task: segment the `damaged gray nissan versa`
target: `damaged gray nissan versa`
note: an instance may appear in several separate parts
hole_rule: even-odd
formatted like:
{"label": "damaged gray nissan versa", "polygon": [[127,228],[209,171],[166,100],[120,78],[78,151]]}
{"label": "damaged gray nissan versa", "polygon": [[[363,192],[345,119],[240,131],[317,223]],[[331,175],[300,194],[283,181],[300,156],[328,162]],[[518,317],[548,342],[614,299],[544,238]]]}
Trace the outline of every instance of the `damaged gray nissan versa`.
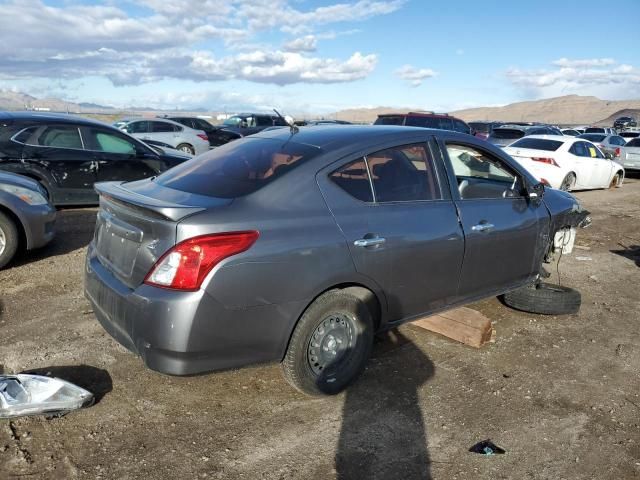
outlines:
{"label": "damaged gray nissan versa", "polygon": [[[87,251],[84,289],[102,326],[120,343],[140,356],[149,368],[172,375],[185,375],[271,361],[281,362],[285,378],[297,389],[312,395],[333,394],[345,388],[362,371],[372,348],[374,334],[428,314],[502,293],[517,302],[525,291],[531,300],[538,290],[542,305],[561,290],[536,288],[545,273],[542,265],[557,251],[570,252],[577,228],[588,222],[587,214],[571,194],[546,188],[501,150],[471,136],[449,131],[383,126],[323,126],[272,130],[230,143],[177,166],[155,178],[131,182],[97,183],[100,205],[94,237]],[[579,309],[579,293],[571,298],[566,312]]]}

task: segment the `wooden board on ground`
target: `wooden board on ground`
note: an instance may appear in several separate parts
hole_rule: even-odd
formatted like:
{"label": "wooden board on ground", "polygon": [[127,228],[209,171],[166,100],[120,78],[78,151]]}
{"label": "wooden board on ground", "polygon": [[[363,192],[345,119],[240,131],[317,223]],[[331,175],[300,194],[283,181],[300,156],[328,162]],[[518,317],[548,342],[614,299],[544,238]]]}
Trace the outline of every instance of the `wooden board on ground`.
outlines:
{"label": "wooden board on ground", "polygon": [[419,319],[410,323],[416,326],[442,335],[470,346],[478,348],[491,340],[493,331],[490,319],[477,311],[466,307],[462,307]]}

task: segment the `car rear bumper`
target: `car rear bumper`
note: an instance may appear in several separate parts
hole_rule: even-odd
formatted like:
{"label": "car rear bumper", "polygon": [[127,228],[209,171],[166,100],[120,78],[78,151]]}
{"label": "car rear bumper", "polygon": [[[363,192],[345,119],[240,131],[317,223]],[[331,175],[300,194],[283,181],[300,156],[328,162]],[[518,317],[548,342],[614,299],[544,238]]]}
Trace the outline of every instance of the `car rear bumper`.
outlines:
{"label": "car rear bumper", "polygon": [[267,305],[240,309],[227,309],[206,292],[180,292],[142,285],[133,290],[124,285],[101,264],[90,244],[85,265],[85,295],[92,305],[97,319],[110,335],[129,350],[142,357],[146,366],[153,370],[172,375],[187,375],[263,362],[280,361],[284,354],[299,309],[303,308],[302,304]]}

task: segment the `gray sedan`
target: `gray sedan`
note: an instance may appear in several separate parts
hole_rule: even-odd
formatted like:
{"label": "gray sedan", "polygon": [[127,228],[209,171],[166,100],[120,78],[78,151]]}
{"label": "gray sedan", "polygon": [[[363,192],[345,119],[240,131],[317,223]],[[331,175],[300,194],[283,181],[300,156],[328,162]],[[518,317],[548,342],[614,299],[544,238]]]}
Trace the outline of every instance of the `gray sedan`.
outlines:
{"label": "gray sedan", "polygon": [[620,161],[626,170],[640,171],[640,138],[634,138],[627,143],[622,149],[622,153],[620,157]]}
{"label": "gray sedan", "polygon": [[281,361],[285,378],[299,390],[313,395],[338,393],[362,372],[370,352],[375,332],[390,329],[418,317],[532,284],[557,243],[569,251],[570,245],[557,242],[556,233],[567,233],[587,216],[575,198],[567,192],[547,189],[506,153],[482,140],[456,132],[409,127],[344,125],[272,130],[234,141],[146,181],[98,183],[100,205],[94,238],[88,249],[85,270],[85,292],[101,325],[119,342],[142,357],[148,367],[169,374],[182,375],[272,361]]}
{"label": "gray sedan", "polygon": [[42,187],[36,182],[23,176],[9,173],[0,172],[0,268],[6,266],[12,259],[20,248],[28,250],[46,245],[54,236],[54,229],[56,214],[55,208],[50,204]]}
{"label": "gray sedan", "polygon": [[600,133],[586,133],[577,137],[582,138],[596,144],[603,152],[606,155],[617,162],[622,153],[622,148],[626,145],[626,141],[622,136]]}

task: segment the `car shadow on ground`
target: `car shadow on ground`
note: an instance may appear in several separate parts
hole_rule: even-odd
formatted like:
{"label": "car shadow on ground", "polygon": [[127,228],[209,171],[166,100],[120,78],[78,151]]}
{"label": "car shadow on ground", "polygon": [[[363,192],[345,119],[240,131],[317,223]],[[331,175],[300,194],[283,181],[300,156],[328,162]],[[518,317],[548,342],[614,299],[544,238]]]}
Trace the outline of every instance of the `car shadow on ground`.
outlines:
{"label": "car shadow on ground", "polygon": [[359,381],[346,391],[342,424],[336,456],[337,480],[368,479],[400,479],[407,480],[431,478],[430,459],[427,446],[427,436],[420,406],[419,389],[434,375],[434,364],[411,340],[401,333],[393,331],[377,339],[369,366]]}
{"label": "car shadow on ground", "polygon": [[93,236],[95,225],[97,212],[97,208],[85,208],[83,209],[61,209],[57,211],[56,228],[56,235],[52,241],[47,245],[41,248],[30,251],[23,251],[7,268],[17,267],[48,258],[66,254],[77,249],[85,247],[89,244]]}
{"label": "car shadow on ground", "polygon": [[110,375],[106,370],[86,365],[75,365],[71,366],[55,366],[45,367],[21,372],[19,373],[40,375],[59,378],[70,382],[93,393],[96,405],[107,393],[112,392],[112,380]]}
{"label": "car shadow on ground", "polygon": [[627,247],[621,244],[620,245],[625,248],[618,250],[611,250],[611,254],[612,253],[619,255],[632,260],[635,262],[636,266],[640,267],[640,245],[631,245]]}

